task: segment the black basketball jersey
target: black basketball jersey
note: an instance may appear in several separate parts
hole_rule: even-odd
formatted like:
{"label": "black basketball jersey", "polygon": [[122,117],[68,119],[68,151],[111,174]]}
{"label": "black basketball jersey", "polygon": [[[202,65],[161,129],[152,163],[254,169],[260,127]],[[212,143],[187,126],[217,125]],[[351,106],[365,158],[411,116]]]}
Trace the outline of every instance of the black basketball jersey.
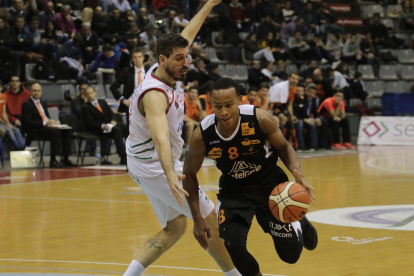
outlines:
{"label": "black basketball jersey", "polygon": [[206,156],[214,160],[217,167],[223,174],[220,180],[220,186],[224,185],[254,185],[259,184],[261,180],[267,177],[269,172],[277,168],[276,164],[278,157],[271,148],[271,144],[266,139],[266,137],[259,125],[256,115],[256,107],[252,105],[239,105],[239,123],[233,134],[227,138],[223,137],[218,131],[216,124],[217,120],[214,114],[207,116],[200,124],[200,126],[206,150]]}

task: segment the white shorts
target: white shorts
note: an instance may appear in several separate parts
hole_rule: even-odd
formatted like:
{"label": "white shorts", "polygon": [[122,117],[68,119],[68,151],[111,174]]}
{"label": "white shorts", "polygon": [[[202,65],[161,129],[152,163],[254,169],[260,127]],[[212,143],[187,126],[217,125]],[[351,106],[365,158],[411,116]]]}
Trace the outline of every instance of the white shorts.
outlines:
{"label": "white shorts", "polygon": [[[190,208],[186,200],[181,207],[172,192],[168,183],[165,175],[153,177],[141,177],[129,172],[132,179],[140,186],[151,202],[153,209],[163,229],[167,226],[167,222],[172,220],[182,214],[192,219]],[[200,211],[203,218],[207,217],[211,213],[214,208],[214,204],[200,187],[199,190],[199,197]]]}

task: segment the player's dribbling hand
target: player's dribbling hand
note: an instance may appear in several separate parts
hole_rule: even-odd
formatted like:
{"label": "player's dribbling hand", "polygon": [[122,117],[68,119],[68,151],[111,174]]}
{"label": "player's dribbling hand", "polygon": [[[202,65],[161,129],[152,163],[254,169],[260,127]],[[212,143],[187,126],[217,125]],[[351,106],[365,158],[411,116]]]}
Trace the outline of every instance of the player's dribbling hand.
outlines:
{"label": "player's dribbling hand", "polygon": [[194,219],[194,223],[193,234],[196,239],[199,243],[201,247],[205,250],[209,248],[208,244],[208,240],[211,240],[210,228],[203,218],[199,218],[201,219]]}
{"label": "player's dribbling hand", "polygon": [[294,175],[296,183],[298,183],[304,186],[307,190],[309,195],[311,205],[312,204],[314,204],[314,200],[316,200],[316,198],[313,192],[314,190],[314,188],[307,183],[303,176],[300,176],[297,170],[295,168],[294,173]]}
{"label": "player's dribbling hand", "polygon": [[189,197],[189,194],[182,188],[181,184],[181,180],[185,178],[185,175],[184,175],[177,173],[175,178],[174,176],[172,180],[168,179],[168,180],[170,187],[171,190],[173,194],[177,200],[180,206],[184,206],[183,205],[185,201],[185,196]]}

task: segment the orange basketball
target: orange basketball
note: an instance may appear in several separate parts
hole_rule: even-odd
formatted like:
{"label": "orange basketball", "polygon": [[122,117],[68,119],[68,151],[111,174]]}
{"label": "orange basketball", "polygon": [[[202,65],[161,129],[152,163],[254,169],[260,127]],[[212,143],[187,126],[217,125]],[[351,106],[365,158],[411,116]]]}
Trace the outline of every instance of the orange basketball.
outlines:
{"label": "orange basketball", "polygon": [[272,213],[275,218],[280,221],[286,223],[294,222],[301,220],[305,216],[308,211],[310,199],[307,190],[300,184],[293,182],[284,182],[275,187],[271,193],[269,200],[269,206]]}

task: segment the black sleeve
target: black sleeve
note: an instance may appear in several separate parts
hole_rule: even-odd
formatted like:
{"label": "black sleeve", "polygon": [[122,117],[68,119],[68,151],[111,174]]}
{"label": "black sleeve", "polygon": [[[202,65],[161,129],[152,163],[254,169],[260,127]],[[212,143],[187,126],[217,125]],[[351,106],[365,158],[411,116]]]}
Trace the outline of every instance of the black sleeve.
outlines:
{"label": "black sleeve", "polygon": [[[22,124],[23,124],[25,128],[42,128],[43,126],[43,121],[40,119],[36,118],[32,112],[33,109],[28,102],[24,102],[22,106],[21,114],[22,116]],[[45,112],[47,112],[46,109]]]}
{"label": "black sleeve", "polygon": [[101,131],[102,129],[100,124],[95,121],[91,113],[91,111],[89,107],[86,104],[82,106],[82,113],[86,127],[91,131],[95,131],[96,132],[97,130]]}
{"label": "black sleeve", "polygon": [[127,69],[124,69],[116,80],[111,84],[110,89],[111,92],[116,100],[119,100],[121,97],[122,96],[120,92],[119,93],[119,88],[120,88],[122,84],[126,83],[126,70],[129,68],[125,68]]}

